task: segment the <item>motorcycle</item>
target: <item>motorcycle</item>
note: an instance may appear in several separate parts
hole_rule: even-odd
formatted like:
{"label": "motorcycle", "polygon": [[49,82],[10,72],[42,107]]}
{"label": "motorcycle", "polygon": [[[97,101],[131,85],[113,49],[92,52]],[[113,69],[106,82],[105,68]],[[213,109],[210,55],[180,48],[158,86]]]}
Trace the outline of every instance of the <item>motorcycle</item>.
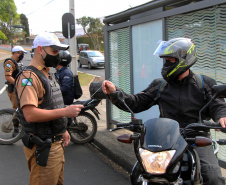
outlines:
{"label": "motorcycle", "polygon": [[143,123],[141,119],[135,119],[132,110],[125,104],[123,91],[118,91],[117,95],[120,102],[124,104],[124,105],[132,115],[132,120],[128,123],[117,123],[115,128],[111,130],[114,131],[120,129],[127,129],[133,132],[133,134],[125,134],[117,137],[117,141],[125,143],[134,143],[134,150],[137,160],[133,168],[130,176],[131,184],[134,185],[142,185],[165,184],[175,185],[190,184],[201,184],[202,180],[200,168],[200,163],[199,158],[193,146],[200,147],[213,145],[215,149],[215,153],[216,155],[219,149],[218,144],[224,145],[226,144],[226,140],[222,139],[216,142],[211,139],[207,136],[202,136],[191,137],[191,133],[196,132],[201,134],[209,131],[209,129],[220,129],[225,132],[225,128],[223,129],[220,124],[207,121],[201,119],[201,113],[215,98],[219,97],[226,98],[226,85],[216,85],[212,87],[214,94],[212,98],[199,112],[199,122],[191,124],[180,130],[178,122],[167,118],[156,118],[147,120]]}
{"label": "motorcycle", "polygon": [[[73,104],[80,104],[84,105],[84,107],[81,111],[77,117],[69,119],[70,120],[68,126],[67,124],[67,129],[71,137],[71,141],[74,143],[79,144],[83,144],[89,142],[95,137],[97,130],[97,122],[95,118],[92,114],[87,111],[91,110],[97,118],[99,121],[99,112],[96,108],[102,99],[95,99],[91,98],[87,100],[78,100],[73,102]],[[0,144],[12,144],[20,140],[23,135],[22,125],[20,123],[20,119],[18,113],[18,109],[3,109],[1,110],[0,111]],[[14,131],[14,127],[16,121],[18,131],[15,135]]]}

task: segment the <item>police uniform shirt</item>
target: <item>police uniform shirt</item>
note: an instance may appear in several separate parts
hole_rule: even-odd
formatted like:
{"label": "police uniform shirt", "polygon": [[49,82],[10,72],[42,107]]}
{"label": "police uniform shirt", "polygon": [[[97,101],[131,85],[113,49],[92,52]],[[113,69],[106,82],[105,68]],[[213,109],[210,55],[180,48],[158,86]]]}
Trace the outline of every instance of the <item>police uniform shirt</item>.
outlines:
{"label": "police uniform shirt", "polygon": [[12,74],[16,69],[16,67],[14,63],[12,62],[14,61],[8,60],[4,63],[4,68],[5,76],[12,76]]}
{"label": "police uniform shirt", "polygon": [[[29,70],[26,71],[23,71],[21,75],[19,76],[17,80],[16,87],[18,95],[20,101],[20,105],[21,109],[24,105],[33,105],[37,108],[39,104],[41,104],[43,96],[45,92],[45,90],[40,79],[39,78],[35,73]],[[37,61],[32,60],[30,64],[31,65],[35,67],[42,72],[45,76],[49,77],[49,75],[48,73],[50,69],[49,68],[44,66],[45,65],[41,63],[37,63]]]}

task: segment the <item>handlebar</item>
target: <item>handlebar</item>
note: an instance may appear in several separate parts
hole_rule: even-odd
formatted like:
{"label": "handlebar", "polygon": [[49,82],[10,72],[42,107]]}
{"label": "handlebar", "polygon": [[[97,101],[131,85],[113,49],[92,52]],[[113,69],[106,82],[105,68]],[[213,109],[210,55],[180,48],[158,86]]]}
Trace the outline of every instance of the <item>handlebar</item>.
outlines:
{"label": "handlebar", "polygon": [[209,132],[210,129],[219,129],[221,132],[226,133],[226,128],[223,128],[220,123],[213,122],[204,120],[200,123],[193,123],[186,126],[185,128],[181,129],[181,133],[182,135],[188,133],[192,133],[192,131],[198,131],[198,132],[200,131]]}
{"label": "handlebar", "polygon": [[206,126],[211,127],[218,127],[222,128],[221,124],[219,123],[209,121],[203,120],[203,124]]}
{"label": "handlebar", "polygon": [[129,130],[133,132],[139,132],[139,133],[141,132],[143,127],[142,120],[140,119],[132,119],[132,121],[128,123],[116,123],[116,127],[118,127],[110,130],[112,131],[116,131],[114,130],[122,129],[124,128]]}
{"label": "handlebar", "polygon": [[131,123],[132,122],[128,123],[118,123],[116,124],[117,128],[122,127],[126,127],[130,125]]}
{"label": "handlebar", "polygon": [[111,132],[114,131],[121,129],[125,129],[123,128],[130,130],[131,130],[131,125],[132,127],[131,123],[132,122],[128,123],[116,123],[116,128],[110,129]]}

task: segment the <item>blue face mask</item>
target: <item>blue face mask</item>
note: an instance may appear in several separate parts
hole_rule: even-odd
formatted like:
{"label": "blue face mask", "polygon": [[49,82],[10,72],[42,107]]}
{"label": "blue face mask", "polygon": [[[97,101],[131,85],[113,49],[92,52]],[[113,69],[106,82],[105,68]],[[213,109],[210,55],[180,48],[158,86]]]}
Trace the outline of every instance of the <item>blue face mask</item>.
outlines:
{"label": "blue face mask", "polygon": [[46,62],[45,63],[46,67],[54,67],[55,68],[59,62],[60,61],[59,54],[57,55],[51,55],[49,54],[43,49],[45,51],[46,55],[46,57],[42,59]]}

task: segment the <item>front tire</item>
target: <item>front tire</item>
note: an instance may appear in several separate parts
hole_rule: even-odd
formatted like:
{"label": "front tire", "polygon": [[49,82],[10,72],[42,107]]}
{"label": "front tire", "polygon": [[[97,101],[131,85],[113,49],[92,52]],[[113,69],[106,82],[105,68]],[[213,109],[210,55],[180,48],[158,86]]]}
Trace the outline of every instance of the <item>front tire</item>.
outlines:
{"label": "front tire", "polygon": [[91,69],[92,69],[92,67],[91,63],[88,63],[88,68]]}
{"label": "front tire", "polygon": [[80,68],[82,68],[82,65],[80,61],[78,61],[79,67]]}
{"label": "front tire", "polygon": [[76,144],[83,144],[92,141],[96,134],[97,130],[97,124],[96,120],[90,113],[86,112],[82,112],[75,118],[73,118],[72,123],[69,127],[68,125],[68,131],[71,137],[71,141]]}
{"label": "front tire", "polygon": [[[0,144],[4,144],[7,145],[12,144],[16,142],[20,139],[21,139],[23,133],[22,128],[20,121],[20,120],[17,114],[15,114],[15,110],[13,109],[3,109],[1,110],[0,111]],[[19,124],[18,129],[19,132],[16,134],[14,134],[14,125],[13,120],[17,120]]]}

